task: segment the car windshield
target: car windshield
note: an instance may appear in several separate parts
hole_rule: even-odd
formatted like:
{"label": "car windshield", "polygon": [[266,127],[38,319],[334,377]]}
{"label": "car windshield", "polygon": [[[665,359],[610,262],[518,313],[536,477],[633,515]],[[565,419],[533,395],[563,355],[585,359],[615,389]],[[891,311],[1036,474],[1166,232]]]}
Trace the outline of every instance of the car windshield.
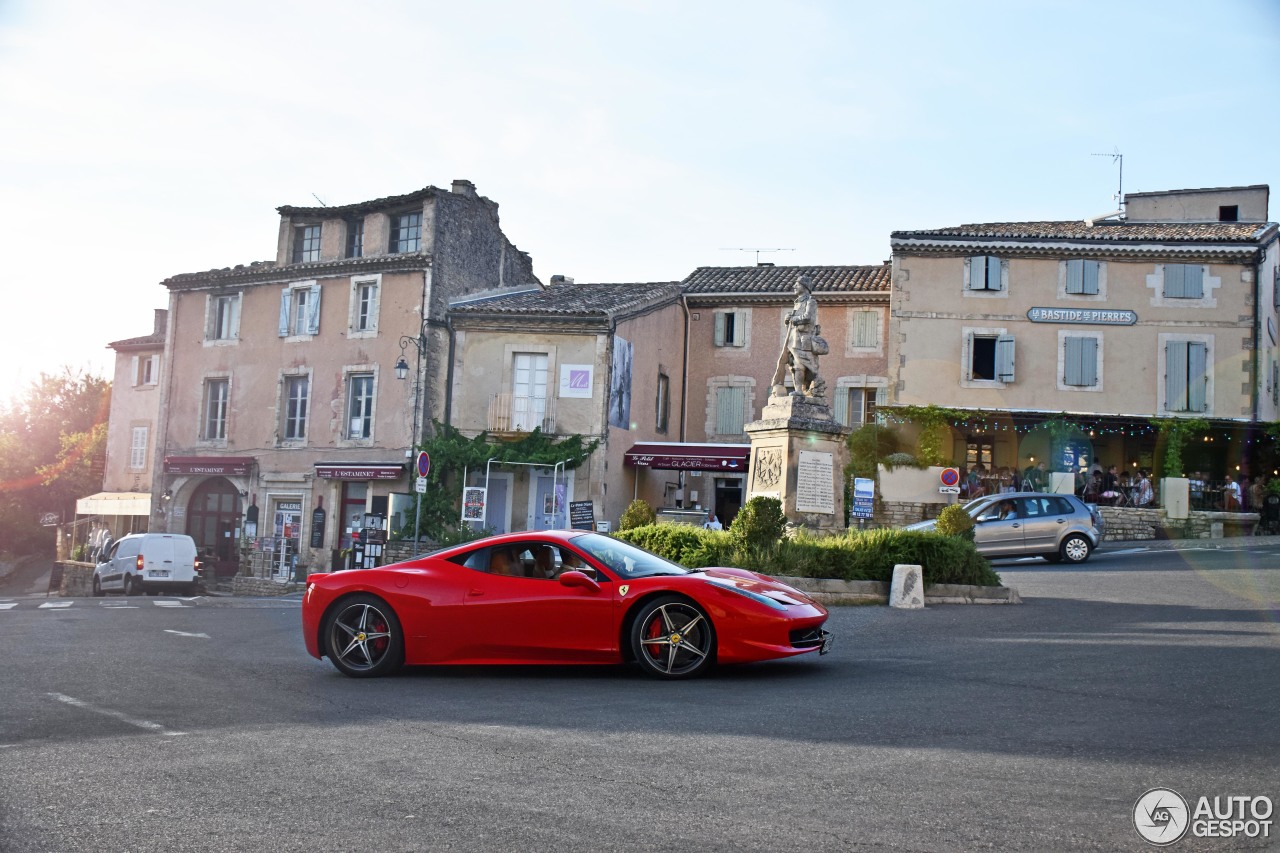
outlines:
{"label": "car windshield", "polygon": [[690,570],[628,543],[606,536],[594,533],[588,533],[573,538],[572,544],[625,579],[630,579],[660,575],[678,575],[689,574]]}

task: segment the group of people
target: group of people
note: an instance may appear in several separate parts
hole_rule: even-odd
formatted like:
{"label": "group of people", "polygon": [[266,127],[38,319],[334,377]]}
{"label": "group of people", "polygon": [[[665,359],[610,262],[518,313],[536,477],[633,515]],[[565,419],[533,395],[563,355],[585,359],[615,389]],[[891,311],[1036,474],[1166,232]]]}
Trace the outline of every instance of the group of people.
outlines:
{"label": "group of people", "polygon": [[1218,509],[1235,512],[1244,511],[1261,511],[1267,492],[1268,479],[1264,473],[1250,478],[1243,473],[1237,477],[1227,472],[1220,487],[1209,480],[1206,471],[1192,471],[1188,475],[1191,500],[1193,508]]}
{"label": "group of people", "polygon": [[1008,493],[1020,491],[1045,491],[1049,485],[1047,465],[1042,461],[1038,463],[1031,463],[1020,473],[1016,467],[1005,466],[989,469],[979,462],[969,469],[962,469],[961,485],[962,497],[973,498],[995,493]]}
{"label": "group of people", "polygon": [[1110,506],[1127,505],[1142,508],[1153,506],[1155,502],[1155,489],[1150,478],[1150,473],[1146,468],[1141,468],[1132,473],[1128,471],[1119,471],[1118,466],[1112,465],[1104,470],[1100,464],[1095,463],[1087,474],[1083,471],[1078,472],[1076,478],[1076,494],[1087,502]]}

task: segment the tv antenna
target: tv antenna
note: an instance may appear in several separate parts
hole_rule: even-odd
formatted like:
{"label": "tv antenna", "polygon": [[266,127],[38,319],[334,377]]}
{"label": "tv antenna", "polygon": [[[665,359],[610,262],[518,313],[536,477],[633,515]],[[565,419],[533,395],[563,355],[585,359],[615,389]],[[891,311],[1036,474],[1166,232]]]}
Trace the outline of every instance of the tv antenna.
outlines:
{"label": "tv antenna", "polygon": [[721,251],[732,251],[755,252],[755,263],[759,266],[760,260],[760,253],[795,251],[795,248],[777,248],[755,247],[722,247]]}
{"label": "tv antenna", "polygon": [[322,207],[327,207],[327,205],[318,195],[313,192],[312,194],[315,199],[319,202]]}
{"label": "tv antenna", "polygon": [[1116,146],[1112,153],[1094,153],[1090,156],[1098,156],[1111,157],[1113,161],[1118,164],[1119,174],[1118,190],[1115,199],[1119,206],[1123,207],[1124,202],[1123,187],[1123,155]]}

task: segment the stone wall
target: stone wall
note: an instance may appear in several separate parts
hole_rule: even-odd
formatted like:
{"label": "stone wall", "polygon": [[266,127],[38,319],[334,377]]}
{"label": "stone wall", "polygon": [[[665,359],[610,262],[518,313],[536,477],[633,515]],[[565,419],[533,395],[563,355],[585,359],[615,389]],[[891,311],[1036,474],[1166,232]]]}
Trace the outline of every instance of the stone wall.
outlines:
{"label": "stone wall", "polygon": [[1150,509],[1099,507],[1105,526],[1104,540],[1111,541],[1166,539],[1218,539],[1226,537],[1251,535],[1261,518],[1255,513],[1191,511],[1186,519],[1169,519],[1164,508]]}
{"label": "stone wall", "polygon": [[63,561],[59,562],[63,569],[61,582],[58,589],[58,596],[63,597],[79,597],[92,595],[92,576],[95,568],[93,564],[80,562]]}
{"label": "stone wall", "polygon": [[936,518],[947,504],[943,503],[928,503],[908,501],[891,501],[876,499],[871,522],[876,526],[898,528],[917,522]]}
{"label": "stone wall", "polygon": [[257,597],[282,595],[303,590],[304,585],[296,582],[281,583],[274,580],[239,576],[232,578],[232,594],[236,596],[250,596]]}

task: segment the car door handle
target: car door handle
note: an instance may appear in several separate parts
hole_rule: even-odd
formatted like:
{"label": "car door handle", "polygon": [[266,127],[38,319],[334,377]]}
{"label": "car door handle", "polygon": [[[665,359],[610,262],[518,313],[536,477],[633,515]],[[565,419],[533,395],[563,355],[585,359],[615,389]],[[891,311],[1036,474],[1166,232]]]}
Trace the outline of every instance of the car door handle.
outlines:
{"label": "car door handle", "polygon": [[1061,519],[1057,519],[1057,523],[1060,524],[1064,524],[1066,523],[1066,519],[1065,519],[1059,518]]}

